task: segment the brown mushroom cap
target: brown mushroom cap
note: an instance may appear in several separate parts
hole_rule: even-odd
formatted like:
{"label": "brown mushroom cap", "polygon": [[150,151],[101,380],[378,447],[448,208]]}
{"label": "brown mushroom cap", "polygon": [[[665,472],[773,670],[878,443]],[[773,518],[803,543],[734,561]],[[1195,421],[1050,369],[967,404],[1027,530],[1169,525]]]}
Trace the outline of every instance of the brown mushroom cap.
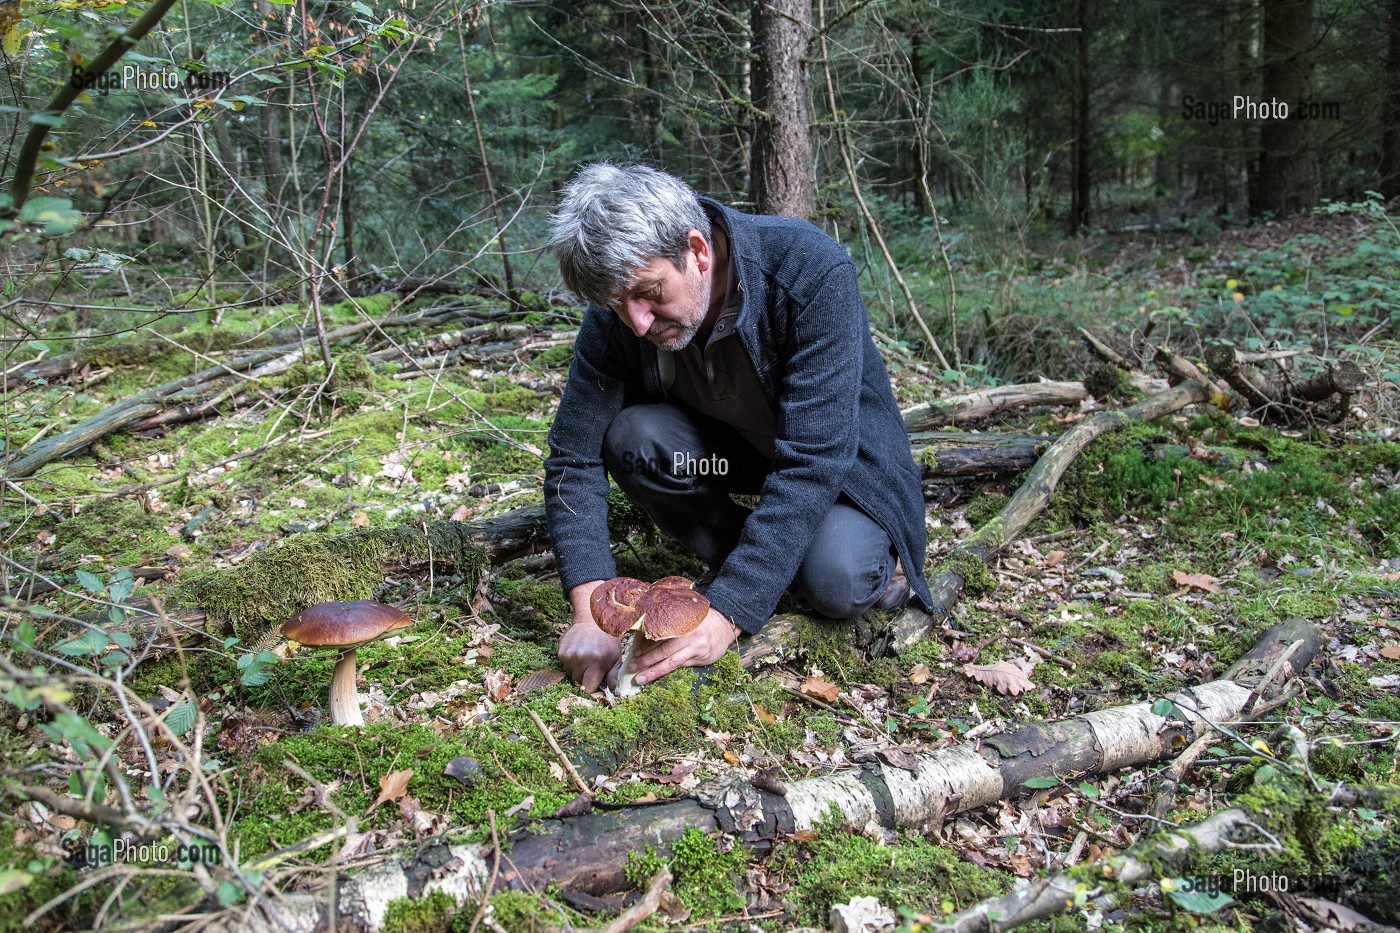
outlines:
{"label": "brown mushroom cap", "polygon": [[358,600],[342,602],[323,602],[305,608],[283,625],[282,632],[285,637],[308,647],[351,648],[376,639],[392,631],[409,626],[413,621],[411,616],[399,609],[373,600]]}
{"label": "brown mushroom cap", "polygon": [[640,599],[638,605],[643,615],[643,632],[648,639],[658,641],[684,636],[693,631],[705,617],[711,605],[706,597],[693,590],[674,587],[658,587],[654,585]]}
{"label": "brown mushroom cap", "polygon": [[630,630],[637,622],[642,614],[638,606],[639,599],[649,590],[646,583],[631,577],[615,577],[601,584],[593,590],[590,599],[590,609],[596,624],[604,631],[613,636],[619,636]]}
{"label": "brown mushroom cap", "polygon": [[652,588],[675,589],[692,589],[694,585],[690,579],[682,576],[670,576],[659,579],[652,584]]}

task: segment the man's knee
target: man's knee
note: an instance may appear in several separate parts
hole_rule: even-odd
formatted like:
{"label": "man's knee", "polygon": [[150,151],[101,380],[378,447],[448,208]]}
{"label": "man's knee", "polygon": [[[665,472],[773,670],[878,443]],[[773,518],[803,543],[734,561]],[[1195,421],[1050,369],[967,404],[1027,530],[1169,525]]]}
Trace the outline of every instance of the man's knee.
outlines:
{"label": "man's knee", "polygon": [[654,480],[667,475],[669,451],[689,440],[688,422],[674,406],[657,404],[628,406],[614,417],[604,436],[603,457],[608,470],[625,489],[628,484],[627,477],[646,476]]}
{"label": "man's knee", "polygon": [[832,619],[847,619],[859,616],[877,601],[888,584],[894,569],[895,558],[890,552],[890,539],[875,522],[858,509],[838,502],[820,526],[798,572],[796,589],[817,613]]}

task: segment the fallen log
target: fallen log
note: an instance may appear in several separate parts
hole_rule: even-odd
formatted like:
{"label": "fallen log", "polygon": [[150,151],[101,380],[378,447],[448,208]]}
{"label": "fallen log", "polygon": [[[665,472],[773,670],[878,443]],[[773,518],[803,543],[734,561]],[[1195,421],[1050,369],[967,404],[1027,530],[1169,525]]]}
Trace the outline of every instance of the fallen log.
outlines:
{"label": "fallen log", "polygon": [[[262,378],[285,372],[304,358],[309,345],[299,340],[258,351],[224,363],[220,363],[117,402],[67,430],[33,444],[4,463],[4,478],[11,480],[29,477],[45,465],[80,450],[116,431],[147,419],[155,418],[170,407],[190,406],[197,410],[231,397],[241,387],[256,383]],[[338,343],[350,340],[378,328],[440,322],[453,318],[436,309],[396,317],[385,322],[365,321],[339,328],[327,334],[327,341]]]}
{"label": "fallen log", "polygon": [[[509,857],[500,863],[496,886],[539,891],[548,886],[595,896],[629,889],[623,871],[628,851],[665,850],[689,828],[729,834],[756,852],[769,849],[786,835],[815,827],[835,804],[846,823],[859,827],[930,830],[946,817],[1022,793],[1031,778],[1076,779],[1169,758],[1188,742],[1236,719],[1253,705],[1256,693],[1282,689],[1318,655],[1322,635],[1313,624],[1299,618],[1272,628],[1221,679],[1168,695],[1174,711],[1164,718],[1146,701],[1062,720],[1021,724],[1000,735],[912,756],[912,771],[878,761],[850,771],[792,782],[782,796],[735,777],[703,784],[695,798],[543,821],[509,837]],[[379,930],[388,901],[441,890],[462,902],[479,899],[492,853],[489,846],[450,845],[436,841],[407,859],[385,863],[352,877],[337,879],[333,893],[279,894],[227,921],[232,929],[307,931],[350,922],[366,930]],[[337,916],[326,916],[327,903],[336,903]]]}
{"label": "fallen log", "polygon": [[1040,406],[1077,405],[1090,396],[1081,382],[1042,382],[989,388],[920,404],[907,409],[903,413],[906,429],[911,432],[924,431],[938,427],[980,420],[1005,411]]}
{"label": "fallen log", "polygon": [[1024,532],[1029,523],[1047,507],[1052,493],[1075,458],[1097,438],[1136,422],[1151,421],[1210,398],[1209,388],[1189,380],[1176,387],[1119,411],[1100,412],[1075,424],[1042,455],[1000,513],[960,543],[939,561],[928,581],[934,600],[932,615],[910,609],[896,615],[876,648],[899,653],[927,634],[936,623],[937,617],[946,616],[961,596],[968,576],[981,570],[992,558]]}

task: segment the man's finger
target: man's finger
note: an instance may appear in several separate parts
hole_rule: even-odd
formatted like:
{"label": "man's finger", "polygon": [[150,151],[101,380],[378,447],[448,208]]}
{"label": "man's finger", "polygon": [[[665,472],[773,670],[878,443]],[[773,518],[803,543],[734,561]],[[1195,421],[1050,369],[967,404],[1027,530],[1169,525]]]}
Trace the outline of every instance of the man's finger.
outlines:
{"label": "man's finger", "polygon": [[592,693],[598,690],[606,671],[603,666],[595,664],[590,666],[585,669],[580,684],[581,689],[586,693]]}
{"label": "man's finger", "polygon": [[645,668],[637,671],[636,679],[639,684],[647,684],[678,669],[685,664],[689,657],[686,652],[679,650],[667,656],[660,658]]}

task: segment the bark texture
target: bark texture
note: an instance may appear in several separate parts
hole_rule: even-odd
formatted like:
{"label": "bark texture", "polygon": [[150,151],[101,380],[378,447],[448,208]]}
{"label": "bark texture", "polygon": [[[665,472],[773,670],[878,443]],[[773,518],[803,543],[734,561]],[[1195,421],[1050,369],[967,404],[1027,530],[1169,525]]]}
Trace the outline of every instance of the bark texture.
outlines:
{"label": "bark texture", "polygon": [[[1294,213],[1312,206],[1317,200],[1320,181],[1316,155],[1311,142],[1311,121],[1293,118],[1285,119],[1270,118],[1260,121],[1260,145],[1258,176],[1250,207],[1251,216],[1258,217],[1265,213],[1283,214]],[[1279,103],[1293,109],[1312,95],[1313,0],[1263,0],[1263,48],[1261,104]]]}
{"label": "bark texture", "polygon": [[752,0],[751,17],[755,57],[752,74],[753,103],[758,112],[752,146],[752,194],[758,213],[808,219],[815,209],[814,157],[811,137],[812,101],[804,59],[812,33],[812,0]]}

